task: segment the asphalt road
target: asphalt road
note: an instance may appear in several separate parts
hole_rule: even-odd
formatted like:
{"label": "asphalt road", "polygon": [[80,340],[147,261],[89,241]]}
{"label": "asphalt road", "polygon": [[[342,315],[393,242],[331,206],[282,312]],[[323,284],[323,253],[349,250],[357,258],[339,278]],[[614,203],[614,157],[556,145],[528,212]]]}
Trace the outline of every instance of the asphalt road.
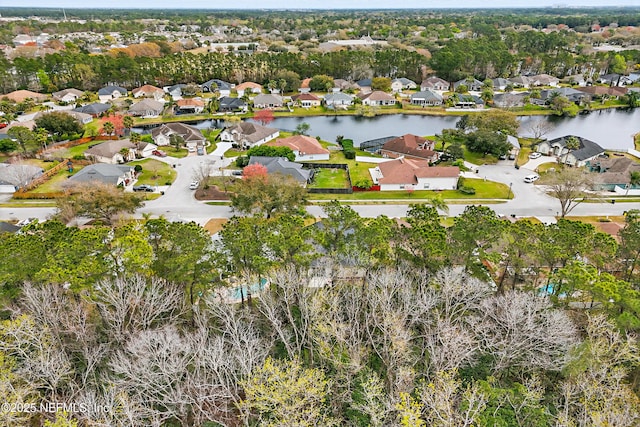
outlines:
{"label": "asphalt road", "polygon": [[[194,221],[202,225],[212,218],[228,218],[234,215],[232,209],[227,206],[212,206],[195,199],[193,190],[189,190],[189,185],[200,167],[210,167],[213,174],[222,174],[220,167],[227,166],[232,160],[215,155],[204,156],[191,156],[181,159],[177,159],[169,157],[158,159],[174,165],[178,174],[174,184],[163,189],[166,193],[158,199],[148,202],[138,212],[138,217],[148,213],[154,216],[163,216],[170,220]],[[498,214],[545,218],[557,217],[561,206],[557,200],[545,194],[541,186],[525,183],[523,179],[527,175],[531,174],[538,164],[551,160],[544,157],[531,162],[516,170],[512,161],[503,161],[496,165],[480,166],[477,173],[467,173],[468,176],[500,182],[510,185],[514,198],[504,203],[492,204],[488,205]],[[626,211],[633,209],[640,209],[640,203],[619,203],[614,204],[608,203],[584,203],[577,206],[569,215],[576,216],[592,216],[621,215]],[[385,215],[389,217],[405,217],[409,208],[408,204],[363,205],[351,205],[362,217]],[[0,220],[18,220],[33,218],[45,219],[54,212],[55,208],[0,208]],[[456,216],[463,212],[467,204],[450,204],[449,215]],[[323,216],[322,208],[319,204],[306,208],[310,214],[318,217]],[[504,194],[505,200],[509,194]]]}

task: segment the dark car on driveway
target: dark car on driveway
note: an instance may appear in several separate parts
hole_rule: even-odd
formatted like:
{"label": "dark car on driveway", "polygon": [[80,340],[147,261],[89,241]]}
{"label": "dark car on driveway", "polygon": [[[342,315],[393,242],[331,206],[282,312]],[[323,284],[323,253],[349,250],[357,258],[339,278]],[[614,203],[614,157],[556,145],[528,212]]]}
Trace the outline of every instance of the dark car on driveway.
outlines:
{"label": "dark car on driveway", "polygon": [[167,155],[164,151],[160,150],[156,150],[152,151],[152,154],[159,157],[167,157]]}
{"label": "dark car on driveway", "polygon": [[143,184],[143,185],[134,186],[133,189],[134,192],[141,192],[139,191],[148,192],[154,192],[154,187],[150,185]]}

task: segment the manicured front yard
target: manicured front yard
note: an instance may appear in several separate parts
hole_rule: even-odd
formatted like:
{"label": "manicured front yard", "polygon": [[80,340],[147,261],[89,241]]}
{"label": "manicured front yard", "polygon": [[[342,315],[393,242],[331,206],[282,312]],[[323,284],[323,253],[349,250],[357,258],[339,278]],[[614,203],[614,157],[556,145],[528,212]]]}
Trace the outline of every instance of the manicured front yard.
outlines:
{"label": "manicured front yard", "polygon": [[479,179],[465,179],[465,186],[474,188],[477,194],[471,195],[467,195],[455,190],[434,191],[422,190],[410,192],[404,191],[383,191],[355,192],[351,194],[337,195],[339,194],[313,194],[308,197],[312,200],[331,200],[335,199],[358,200],[389,200],[396,199],[411,202],[412,200],[429,199],[439,195],[445,200],[458,199],[506,199],[509,194],[509,187],[505,184]]}
{"label": "manicured front yard", "polygon": [[128,163],[127,165],[134,167],[137,165],[141,165],[143,169],[135,185],[140,185],[144,184],[156,186],[157,185],[165,185],[173,183],[176,177],[176,171],[169,165],[160,161],[152,159],[146,159]]}
{"label": "manicured front yard", "polygon": [[59,171],[49,179],[37,187],[31,190],[30,193],[51,193],[60,192],[64,190],[63,184],[67,181],[69,177],[75,174],[83,168],[83,166],[74,165],[73,173],[70,173],[66,168]]}

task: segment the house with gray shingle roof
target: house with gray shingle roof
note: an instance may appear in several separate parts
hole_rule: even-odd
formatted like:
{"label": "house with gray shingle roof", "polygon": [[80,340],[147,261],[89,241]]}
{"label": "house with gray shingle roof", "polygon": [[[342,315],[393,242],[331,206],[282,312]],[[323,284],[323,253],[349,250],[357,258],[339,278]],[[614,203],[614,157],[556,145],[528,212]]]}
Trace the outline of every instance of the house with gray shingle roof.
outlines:
{"label": "house with gray shingle roof", "polygon": [[75,108],[73,111],[88,114],[94,117],[97,117],[110,109],[112,105],[101,103],[93,103],[87,105]]}
{"label": "house with gray shingle roof", "polygon": [[324,96],[324,101],[325,105],[329,108],[345,108],[353,104],[353,97],[345,93],[339,92],[331,93]]}
{"label": "house with gray shingle roof", "polygon": [[121,86],[108,85],[98,90],[98,96],[101,102],[104,102],[122,97],[126,97],[128,92],[126,88],[120,87]]}
{"label": "house with gray shingle roof", "polygon": [[298,163],[292,162],[283,157],[275,157],[253,156],[249,160],[249,165],[256,164],[260,164],[266,167],[269,174],[278,173],[283,175],[290,176],[304,186],[312,179],[313,175],[312,170],[304,169],[302,165]]}
{"label": "house with gray shingle roof", "polygon": [[433,106],[442,105],[443,101],[443,97],[439,94],[430,90],[425,90],[423,91],[417,92],[411,95],[410,99],[411,104],[415,105],[428,106]]}
{"label": "house with gray shingle roof", "polygon": [[246,149],[254,146],[263,144],[278,137],[280,133],[278,129],[266,127],[253,122],[243,122],[225,129],[220,134],[221,141],[232,142],[242,148]]}
{"label": "house with gray shingle roof", "polygon": [[68,179],[65,183],[65,186],[71,186],[75,184],[84,183],[96,182],[115,185],[127,184],[133,179],[134,173],[134,168],[129,166],[121,165],[99,163],[86,166]]}
{"label": "house with gray shingle roof", "polygon": [[159,146],[165,146],[170,144],[171,139],[171,135],[175,134],[182,137],[187,147],[197,148],[198,146],[203,147],[205,143],[205,138],[200,130],[193,126],[182,123],[165,123],[158,127],[154,128],[151,132],[151,134],[155,144]]}
{"label": "house with gray shingle roof", "polygon": [[203,92],[214,92],[218,91],[221,96],[231,96],[231,91],[234,86],[230,83],[223,81],[219,79],[211,79],[201,85]]}
{"label": "house with gray shingle roof", "polygon": [[259,94],[253,99],[254,107],[257,108],[278,108],[283,106],[283,99],[281,96],[273,94]]}
{"label": "house with gray shingle roof", "polygon": [[124,163],[136,159],[136,145],[128,139],[123,139],[119,140],[112,140],[97,144],[84,151],[84,156],[97,162],[102,163],[115,164]]}
{"label": "house with gray shingle roof", "polygon": [[[564,163],[568,165],[580,167],[585,166],[587,162],[592,160],[605,153],[605,150],[596,143],[587,139],[577,136],[571,135],[567,135],[561,137],[539,143],[537,149],[538,152],[551,156],[556,156],[559,163]],[[567,148],[567,141],[572,137],[577,139],[579,143],[579,148],[575,150],[571,151]]]}
{"label": "house with gray shingle roof", "polygon": [[150,98],[145,98],[143,100],[131,105],[129,109],[129,112],[131,115],[143,117],[157,117],[161,115],[164,109],[164,103]]}

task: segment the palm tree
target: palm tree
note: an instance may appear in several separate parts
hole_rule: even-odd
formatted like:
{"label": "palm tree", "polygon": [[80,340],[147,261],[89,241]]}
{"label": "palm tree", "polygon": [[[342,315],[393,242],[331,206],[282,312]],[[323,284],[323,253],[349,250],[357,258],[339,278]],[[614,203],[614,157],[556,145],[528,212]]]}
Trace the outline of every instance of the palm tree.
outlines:
{"label": "palm tree", "polygon": [[112,135],[115,130],[115,127],[113,123],[109,121],[108,121],[104,123],[103,128],[103,132],[108,135]]}
{"label": "palm tree", "polygon": [[130,131],[133,126],[134,122],[133,117],[129,115],[125,115],[123,118],[123,125],[124,127],[127,131],[127,133],[130,133]]}
{"label": "palm tree", "polygon": [[449,207],[448,206],[440,194],[436,194],[433,198],[428,199],[428,203],[429,205],[437,210],[445,212],[448,216],[449,211]]}
{"label": "palm tree", "polygon": [[580,148],[580,141],[577,137],[573,136],[569,136],[566,140],[565,145],[567,152],[563,163],[566,164],[568,159],[568,156],[571,152],[576,150]]}

